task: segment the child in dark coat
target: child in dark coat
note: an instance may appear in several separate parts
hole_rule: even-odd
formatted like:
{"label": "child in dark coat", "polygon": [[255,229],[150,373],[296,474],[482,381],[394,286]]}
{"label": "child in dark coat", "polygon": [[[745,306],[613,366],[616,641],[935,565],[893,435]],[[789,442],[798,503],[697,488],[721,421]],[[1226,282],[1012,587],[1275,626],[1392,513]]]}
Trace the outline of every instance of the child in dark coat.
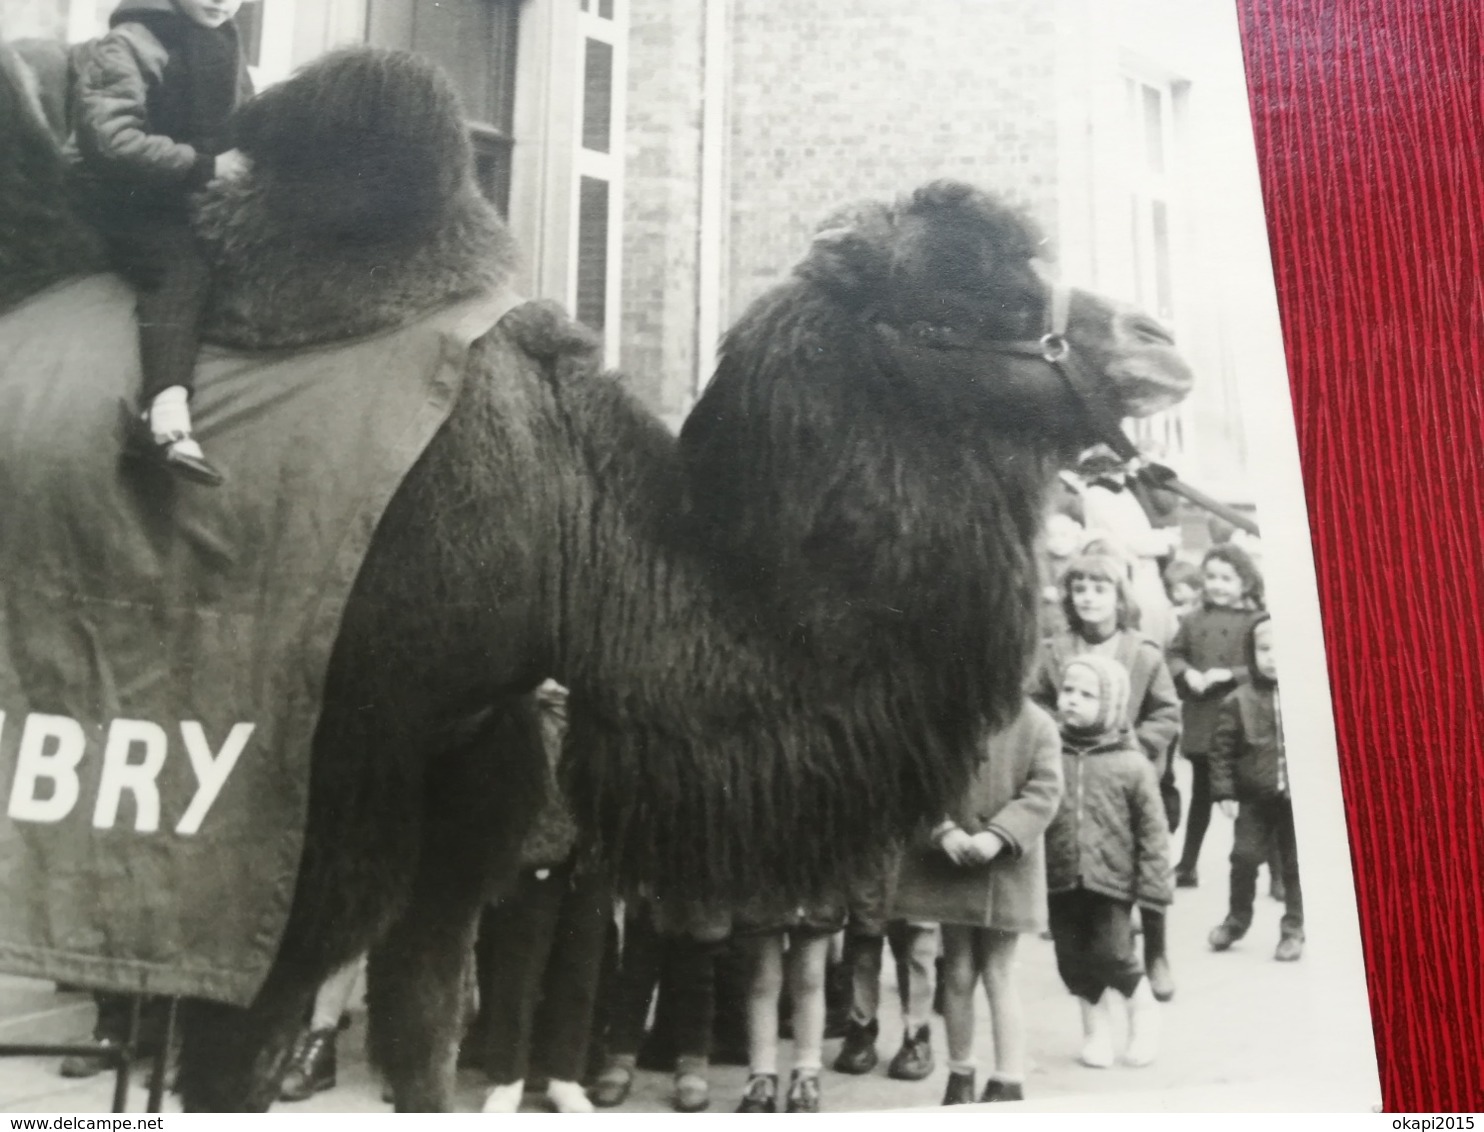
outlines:
{"label": "child in dark coat", "polygon": [[1046,833],[1048,904],[1058,970],[1068,990],[1080,999],[1085,1039],[1079,1059],[1090,1068],[1108,1068],[1114,1061],[1110,991],[1116,992],[1129,1014],[1129,1039],[1123,1060],[1132,1067],[1152,1064],[1158,1048],[1159,1007],[1133,946],[1131,918],[1134,904],[1164,906],[1171,902],[1167,824],[1152,764],[1129,736],[1127,722],[1129,683],[1124,667],[1111,658],[1089,653],[1069,660],[1062,673],[1056,711],[1062,740],[1064,790],[1061,804]]}
{"label": "child in dark coat", "polygon": [[1226,919],[1209,934],[1211,948],[1222,952],[1246,934],[1252,922],[1258,866],[1268,859],[1268,846],[1276,841],[1283,882],[1285,906],[1275,958],[1283,962],[1301,958],[1304,937],[1302,901],[1290,785],[1281,725],[1281,710],[1272,641],[1272,622],[1265,613],[1256,618],[1246,638],[1249,683],[1229,694],[1221,705],[1211,747],[1211,792],[1228,817],[1235,817],[1234,845],[1232,850],[1229,910]]}
{"label": "child in dark coat", "polygon": [[1177,887],[1194,887],[1198,884],[1197,865],[1211,813],[1209,753],[1219,708],[1225,696],[1248,677],[1244,658],[1246,634],[1263,604],[1263,581],[1255,564],[1243,549],[1229,542],[1212,547],[1202,559],[1202,607],[1183,618],[1166,656],[1183,704],[1181,749],[1192,764],[1191,793],[1184,844],[1175,873]]}
{"label": "child in dark coat", "polygon": [[149,437],[141,451],[175,473],[203,485],[219,484],[223,476],[208,462],[193,435],[189,405],[199,344],[198,329],[208,294],[209,268],[191,230],[188,198],[214,178],[236,176],[247,160],[227,144],[229,117],[253,91],[234,18],[243,0],[124,0],[110,16],[110,32],[79,53],[75,92],[77,115],[75,142],[81,165],[80,180],[90,217],[105,237],[114,267],[136,287],[143,388],[141,403]]}

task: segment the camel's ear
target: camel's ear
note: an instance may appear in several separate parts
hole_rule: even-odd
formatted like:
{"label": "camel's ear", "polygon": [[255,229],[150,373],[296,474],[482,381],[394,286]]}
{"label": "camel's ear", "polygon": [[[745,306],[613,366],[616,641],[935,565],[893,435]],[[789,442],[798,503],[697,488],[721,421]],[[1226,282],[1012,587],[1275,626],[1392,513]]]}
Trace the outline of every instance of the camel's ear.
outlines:
{"label": "camel's ear", "polygon": [[859,302],[876,293],[885,281],[890,262],[892,223],[890,211],[884,206],[873,202],[840,210],[827,219],[814,234],[809,251],[799,269],[800,274],[825,286],[837,296],[848,301]]}

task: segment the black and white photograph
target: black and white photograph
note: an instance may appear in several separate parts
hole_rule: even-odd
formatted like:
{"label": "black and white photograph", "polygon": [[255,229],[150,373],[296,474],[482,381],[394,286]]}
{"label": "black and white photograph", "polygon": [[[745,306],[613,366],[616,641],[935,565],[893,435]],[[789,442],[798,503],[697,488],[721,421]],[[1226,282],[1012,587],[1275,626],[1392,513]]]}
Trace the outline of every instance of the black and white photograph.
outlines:
{"label": "black and white photograph", "polygon": [[1233,0],[0,0],[0,1112],[863,1112],[1003,1104],[1010,1111],[1370,1111],[1380,1097],[1307,517]]}

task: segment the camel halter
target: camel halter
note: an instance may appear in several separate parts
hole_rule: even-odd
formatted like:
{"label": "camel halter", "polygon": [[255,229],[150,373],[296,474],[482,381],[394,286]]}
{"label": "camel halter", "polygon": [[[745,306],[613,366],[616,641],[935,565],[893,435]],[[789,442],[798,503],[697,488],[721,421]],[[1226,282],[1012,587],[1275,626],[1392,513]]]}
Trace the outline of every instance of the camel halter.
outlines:
{"label": "camel halter", "polygon": [[1067,336],[1070,315],[1071,289],[1053,279],[1038,263],[1034,271],[1045,287],[1043,334],[1038,338],[977,341],[970,343],[939,327],[913,326],[902,332],[880,320],[872,322],[879,355],[884,350],[893,368],[904,373],[902,337],[910,338],[918,351],[957,349],[1012,356],[1043,363],[1066,385],[1092,425],[1093,434],[1127,464],[1129,471],[1149,488],[1173,492],[1256,537],[1260,528],[1249,516],[1184,483],[1170,467],[1146,460],[1123,431],[1120,413],[1105,385],[1095,379],[1079,352]]}

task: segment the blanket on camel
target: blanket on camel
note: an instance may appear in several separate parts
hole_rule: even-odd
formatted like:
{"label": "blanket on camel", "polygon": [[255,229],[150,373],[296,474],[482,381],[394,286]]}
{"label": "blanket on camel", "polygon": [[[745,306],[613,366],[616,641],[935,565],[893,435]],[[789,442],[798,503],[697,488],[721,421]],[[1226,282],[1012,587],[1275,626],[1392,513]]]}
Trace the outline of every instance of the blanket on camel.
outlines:
{"label": "blanket on camel", "polygon": [[135,404],[140,383],[132,293],[114,276],[94,276],[42,294],[0,318],[0,736],[0,970],[108,989],[251,1002],[274,957],[293,896],[307,806],[308,766],[327,667],[349,592],[385,506],[455,404],[469,346],[515,304],[508,294],[491,295],[449,306],[400,329],[315,349],[250,355],[206,349],[199,364],[193,415],[203,447],[229,480],[214,490],[120,461],[121,403]]}

